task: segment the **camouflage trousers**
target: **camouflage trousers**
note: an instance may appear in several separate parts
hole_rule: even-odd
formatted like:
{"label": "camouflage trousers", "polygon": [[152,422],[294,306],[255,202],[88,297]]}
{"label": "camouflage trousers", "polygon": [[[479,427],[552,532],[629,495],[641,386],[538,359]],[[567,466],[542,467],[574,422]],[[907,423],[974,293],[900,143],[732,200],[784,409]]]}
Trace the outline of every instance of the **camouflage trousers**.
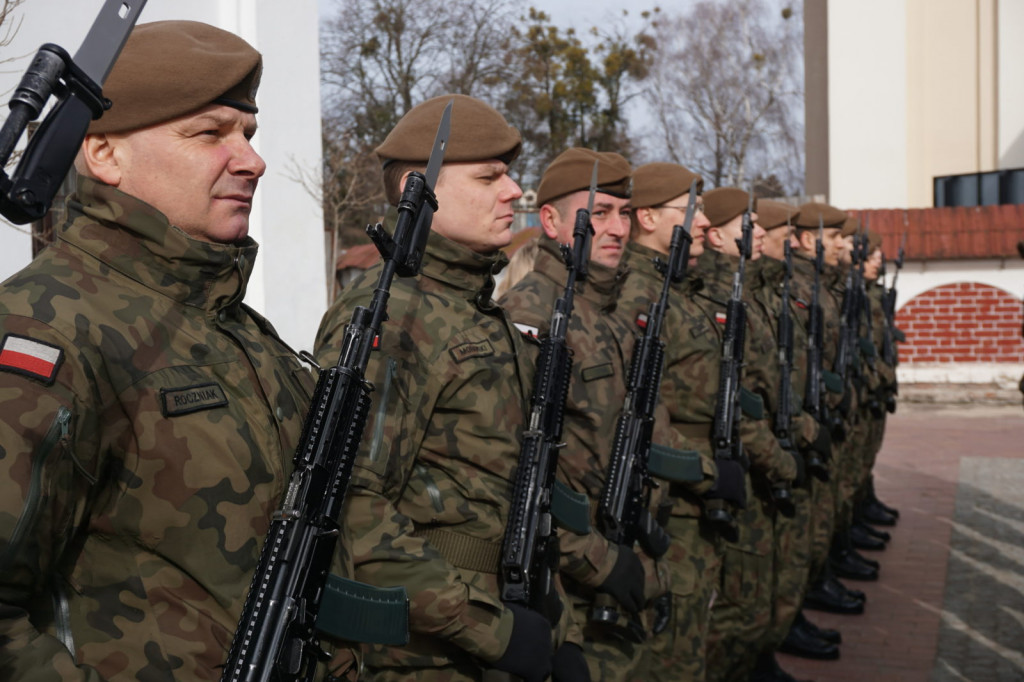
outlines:
{"label": "camouflage trousers", "polygon": [[[615,638],[599,625],[595,625],[591,620],[592,601],[579,599],[577,595],[570,593],[575,621],[582,626],[584,639],[583,650],[592,682],[626,682],[635,679],[647,642],[635,643]],[[626,617],[626,613],[619,608],[619,618]]]}
{"label": "camouflage trousers", "polygon": [[[636,679],[645,682],[669,682],[688,681],[701,682],[705,679],[706,661],[706,645],[713,603],[716,599],[724,545],[706,520],[685,516],[671,516],[666,528],[672,539],[670,548],[663,560],[669,565],[672,572],[671,610],[667,627],[659,635],[653,635],[642,656]],[[653,622],[653,613],[648,613],[649,622]]]}
{"label": "camouflage trousers", "polygon": [[[775,561],[772,621],[763,649],[776,649],[786,636],[799,610],[810,579],[813,496],[812,491],[805,487],[793,488],[793,500],[796,511],[791,519],[777,513],[775,520]],[[816,479],[809,482],[811,486],[828,486],[823,482]]]}
{"label": "camouflage trousers", "polygon": [[847,426],[847,437],[840,447],[840,457],[838,463],[835,508],[837,532],[843,532],[849,529],[852,522],[854,500],[858,491],[862,486],[862,474],[868,445],[869,423],[859,413],[856,418],[851,419]]}
{"label": "camouflage trousers", "polygon": [[883,412],[882,417],[869,417],[868,422],[868,431],[866,447],[866,454],[861,473],[861,482],[857,494],[858,501],[863,498],[872,475],[872,472],[883,442],[886,422],[886,416]]}
{"label": "camouflage trousers", "polygon": [[739,536],[737,541],[726,545],[720,577],[720,594],[713,606],[707,648],[707,668],[706,679],[710,682],[746,682],[750,677],[763,641],[771,625],[774,581],[774,522],[770,491],[765,481],[764,486],[748,486],[747,507],[736,514]]}
{"label": "camouflage trousers", "polygon": [[824,567],[829,555],[836,516],[835,507],[838,449],[833,453],[829,466],[829,482],[816,481],[812,482],[810,494],[810,528],[809,532],[810,558],[810,572],[812,576],[817,575]]}

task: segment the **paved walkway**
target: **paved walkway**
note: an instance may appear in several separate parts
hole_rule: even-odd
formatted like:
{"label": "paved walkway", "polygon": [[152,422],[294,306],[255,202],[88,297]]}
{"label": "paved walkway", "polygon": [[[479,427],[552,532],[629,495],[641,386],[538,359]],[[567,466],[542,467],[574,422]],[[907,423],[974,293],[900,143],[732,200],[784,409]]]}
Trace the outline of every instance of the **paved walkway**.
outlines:
{"label": "paved walkway", "polygon": [[840,629],[844,640],[839,661],[815,662],[780,654],[780,664],[799,679],[828,681],[909,682],[932,680],[940,682],[1024,681],[1024,411],[1019,407],[966,407],[951,409],[932,406],[903,407],[889,419],[885,442],[874,471],[879,498],[900,509],[901,517],[886,551],[863,553],[882,562],[878,583],[847,583],[868,593],[867,612],[857,617],[806,611],[817,624]]}

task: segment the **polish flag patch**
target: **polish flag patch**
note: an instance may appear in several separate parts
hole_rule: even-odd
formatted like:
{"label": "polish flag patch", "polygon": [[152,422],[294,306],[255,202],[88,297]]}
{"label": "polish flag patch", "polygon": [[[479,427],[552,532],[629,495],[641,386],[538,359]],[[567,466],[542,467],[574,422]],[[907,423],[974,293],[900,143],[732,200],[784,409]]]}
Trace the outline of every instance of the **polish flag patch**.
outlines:
{"label": "polish flag patch", "polygon": [[48,385],[53,383],[64,356],[63,349],[57,346],[13,334],[7,334],[4,338],[0,347],[0,370],[22,374],[42,381]]}
{"label": "polish flag patch", "polygon": [[537,327],[525,324],[513,322],[514,326],[525,336],[531,338],[538,338],[539,333],[539,329]]}
{"label": "polish flag patch", "polygon": [[715,318],[716,322],[720,324],[725,324],[727,320],[727,315],[723,312],[715,312]]}
{"label": "polish flag patch", "polygon": [[648,316],[645,314],[639,314],[635,321],[635,325],[641,329],[646,329],[648,324]]}

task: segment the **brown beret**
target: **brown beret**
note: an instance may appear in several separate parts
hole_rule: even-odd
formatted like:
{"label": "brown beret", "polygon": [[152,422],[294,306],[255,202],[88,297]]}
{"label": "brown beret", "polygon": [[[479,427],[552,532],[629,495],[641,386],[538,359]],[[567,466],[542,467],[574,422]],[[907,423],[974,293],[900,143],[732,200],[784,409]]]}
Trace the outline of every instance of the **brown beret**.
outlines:
{"label": "brown beret", "polygon": [[444,162],[472,162],[498,158],[508,164],[518,156],[522,146],[520,132],[510,125],[500,113],[483,101],[466,95],[449,94],[429,99],[413,107],[402,117],[375,152],[384,165],[394,161],[424,163],[428,161],[442,114],[448,102],[454,100],[451,118],[451,137],[445,150]]}
{"label": "brown beret", "polygon": [[598,160],[598,191],[622,198],[628,198],[631,194],[631,166],[625,158],[615,152],[597,152],[589,149],[576,147],[563,152],[551,162],[544,172],[537,191],[537,207],[541,206],[556,199],[576,191],[589,189],[594,162]]}
{"label": "brown beret", "polygon": [[644,165],[636,169],[632,175],[633,187],[631,204],[635,208],[658,206],[689,192],[691,182],[696,179],[698,196],[703,190],[703,178],[680,164],[658,162]]}
{"label": "brown beret", "polygon": [[882,242],[882,238],[879,233],[870,231],[867,233],[868,239],[868,257],[877,249],[881,248]]}
{"label": "brown beret", "polygon": [[840,234],[843,238],[853,236],[861,231],[861,222],[859,218],[852,214],[847,214],[847,217],[842,226]]}
{"label": "brown beret", "polygon": [[231,33],[204,23],[191,21],[160,21],[135,26],[103,87],[103,95],[112,101],[112,108],[90,124],[89,133],[123,132],[163,122],[192,112],[212,103],[224,104],[252,113],[257,113],[255,98],[262,71],[261,55],[243,39]]}
{"label": "brown beret", "polygon": [[[749,193],[741,189],[733,187],[715,188],[704,194],[704,213],[710,222],[711,226],[715,227],[724,225],[747,210],[749,199]],[[755,198],[754,210],[757,211],[757,203]]]}
{"label": "brown beret", "polygon": [[810,202],[799,206],[799,214],[794,224],[799,229],[818,229],[820,216],[824,228],[841,228],[845,222],[847,217],[846,213],[836,208],[826,204],[817,202]]}
{"label": "brown beret", "polygon": [[765,230],[769,230],[788,225],[793,225],[796,218],[799,213],[798,208],[785,202],[763,199],[757,201],[758,224],[762,226]]}

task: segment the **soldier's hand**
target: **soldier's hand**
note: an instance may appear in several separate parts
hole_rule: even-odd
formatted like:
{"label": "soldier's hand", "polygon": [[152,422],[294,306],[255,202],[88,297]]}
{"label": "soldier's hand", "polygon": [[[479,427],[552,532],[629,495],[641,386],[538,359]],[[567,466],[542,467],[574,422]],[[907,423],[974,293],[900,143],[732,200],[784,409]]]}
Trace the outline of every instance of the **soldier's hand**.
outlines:
{"label": "soldier's hand", "polygon": [[555,653],[552,659],[552,682],[590,682],[591,678],[588,667],[581,648],[577,645],[567,641],[561,645]]}
{"label": "soldier's hand", "polygon": [[610,574],[596,590],[612,595],[628,612],[637,613],[642,609],[645,603],[644,588],[646,580],[643,564],[630,547],[623,545],[619,545],[617,558]]}
{"label": "soldier's hand", "polygon": [[506,603],[505,607],[513,613],[513,630],[506,651],[491,667],[521,678],[526,682],[543,682],[552,672],[552,657],[546,653],[551,651],[552,628],[546,619],[537,612],[514,603]]}
{"label": "soldier's hand", "polygon": [[715,462],[718,474],[712,487],[704,496],[707,500],[722,499],[740,508],[746,508],[746,496],[745,481],[746,471],[741,462],[727,459],[720,459]]}

